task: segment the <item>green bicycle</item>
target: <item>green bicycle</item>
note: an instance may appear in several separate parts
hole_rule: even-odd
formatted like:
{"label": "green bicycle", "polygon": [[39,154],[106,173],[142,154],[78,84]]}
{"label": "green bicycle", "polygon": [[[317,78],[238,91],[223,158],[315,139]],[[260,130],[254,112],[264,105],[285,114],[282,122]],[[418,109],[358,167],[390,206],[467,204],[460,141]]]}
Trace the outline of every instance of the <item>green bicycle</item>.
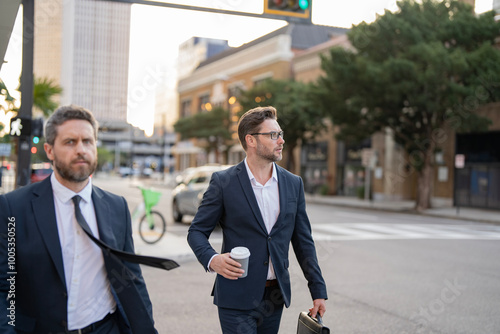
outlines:
{"label": "green bicycle", "polygon": [[157,242],[162,238],[166,231],[166,222],[163,216],[160,212],[151,210],[158,203],[162,193],[149,189],[139,187],[140,191],[141,190],[144,202],[144,214],[139,222],[139,235],[143,241],[149,244],[153,244]]}

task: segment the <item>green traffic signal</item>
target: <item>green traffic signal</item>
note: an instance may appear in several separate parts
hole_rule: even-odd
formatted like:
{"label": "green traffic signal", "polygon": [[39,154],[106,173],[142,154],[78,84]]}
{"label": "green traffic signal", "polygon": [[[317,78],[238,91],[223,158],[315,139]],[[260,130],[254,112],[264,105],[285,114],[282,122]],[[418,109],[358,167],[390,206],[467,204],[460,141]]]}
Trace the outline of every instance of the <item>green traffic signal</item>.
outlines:
{"label": "green traffic signal", "polygon": [[39,142],[39,137],[35,136],[34,138],[33,136],[33,142],[34,144],[38,144]]}
{"label": "green traffic signal", "polygon": [[309,5],[309,1],[307,0],[299,0],[299,7],[303,10],[304,10],[308,9]]}
{"label": "green traffic signal", "polygon": [[291,21],[303,23],[311,23],[311,12],[312,0],[264,0],[264,15],[273,16],[270,18],[275,18],[277,17]]}

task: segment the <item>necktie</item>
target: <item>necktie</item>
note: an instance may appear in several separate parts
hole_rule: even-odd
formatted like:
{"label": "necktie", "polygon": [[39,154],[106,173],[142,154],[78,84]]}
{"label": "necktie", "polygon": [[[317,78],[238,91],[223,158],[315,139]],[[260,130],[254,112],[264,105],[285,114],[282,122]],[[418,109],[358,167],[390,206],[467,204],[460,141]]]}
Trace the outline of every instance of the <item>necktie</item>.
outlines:
{"label": "necktie", "polygon": [[140,263],[167,270],[173,269],[179,266],[175,261],[160,258],[145,256],[141,256],[131,253],[120,251],[110,247],[93,235],[85,219],[82,214],[79,204],[82,198],[77,195],[72,198],[75,208],[75,215],[78,223],[93,242],[102,249],[104,261],[107,271],[109,280],[118,298],[134,334],[153,334],[158,332],[154,327],[154,323],[134,282],[139,278],[122,263],[121,259],[129,262]]}
{"label": "necktie", "polygon": [[81,198],[78,194],[72,198],[75,208],[75,214],[77,221],[82,228],[85,232],[91,239],[95,243],[106,253],[107,252],[112,254],[125,261],[142,264],[166,270],[170,270],[179,267],[179,266],[175,261],[168,259],[149,256],[143,256],[115,249],[109,246],[94,236],[81,212],[79,205]]}

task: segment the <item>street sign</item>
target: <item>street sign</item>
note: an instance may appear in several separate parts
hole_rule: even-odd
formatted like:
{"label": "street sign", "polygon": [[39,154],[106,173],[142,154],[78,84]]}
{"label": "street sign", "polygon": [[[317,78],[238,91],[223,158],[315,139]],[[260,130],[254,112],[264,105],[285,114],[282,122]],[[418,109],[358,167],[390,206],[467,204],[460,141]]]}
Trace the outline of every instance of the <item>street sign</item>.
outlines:
{"label": "street sign", "polygon": [[372,159],[373,154],[373,150],[369,148],[363,148],[361,154],[361,162],[363,167],[370,167],[370,163]]}
{"label": "street sign", "polygon": [[11,144],[7,143],[0,143],[0,156],[2,157],[6,157],[10,156],[11,152]]}

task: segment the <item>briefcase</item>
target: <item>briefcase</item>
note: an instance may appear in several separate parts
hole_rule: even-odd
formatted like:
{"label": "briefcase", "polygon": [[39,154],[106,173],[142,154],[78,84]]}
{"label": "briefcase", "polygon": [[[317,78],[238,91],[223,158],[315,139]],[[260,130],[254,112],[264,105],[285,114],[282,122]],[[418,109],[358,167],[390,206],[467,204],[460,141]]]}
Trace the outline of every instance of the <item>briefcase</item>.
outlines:
{"label": "briefcase", "polygon": [[330,329],[323,324],[321,316],[317,313],[317,319],[311,317],[308,312],[301,312],[299,315],[297,331],[297,334],[330,334]]}

